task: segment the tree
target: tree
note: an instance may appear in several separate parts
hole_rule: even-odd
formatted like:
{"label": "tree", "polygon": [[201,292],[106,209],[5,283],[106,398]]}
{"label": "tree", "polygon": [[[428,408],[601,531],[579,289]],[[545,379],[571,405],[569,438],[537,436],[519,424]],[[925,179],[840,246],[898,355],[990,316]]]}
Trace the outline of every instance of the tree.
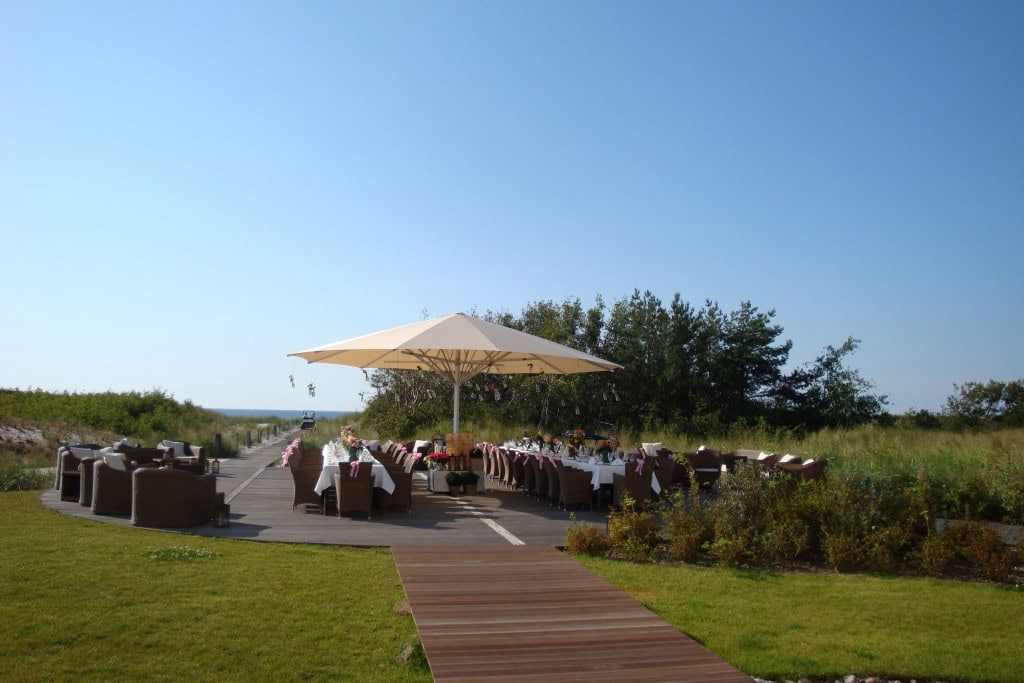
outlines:
{"label": "tree", "polygon": [[828,346],[809,368],[795,371],[787,378],[786,387],[780,395],[791,418],[811,428],[830,426],[848,427],[869,421],[881,415],[884,407],[888,402],[888,396],[868,393],[875,385],[861,376],[858,370],[846,367],[842,359],[854,352],[861,342],[849,336],[839,347]]}
{"label": "tree", "polygon": [[719,333],[717,342],[709,352],[712,405],[720,410],[724,420],[730,423],[743,418],[749,418],[764,414],[768,403],[773,396],[782,377],[782,369],[788,358],[793,343],[788,340],[779,345],[775,343],[783,330],[782,326],[773,324],[774,310],[762,313],[748,301],[744,301],[739,310],[720,318],[715,305],[715,315],[711,316]]}
{"label": "tree", "polygon": [[961,385],[953,384],[956,392],[947,398],[945,413],[963,424],[974,425],[999,422],[1008,425],[1024,425],[1024,380],[1020,379],[1008,382],[990,380],[984,384],[972,381]]}

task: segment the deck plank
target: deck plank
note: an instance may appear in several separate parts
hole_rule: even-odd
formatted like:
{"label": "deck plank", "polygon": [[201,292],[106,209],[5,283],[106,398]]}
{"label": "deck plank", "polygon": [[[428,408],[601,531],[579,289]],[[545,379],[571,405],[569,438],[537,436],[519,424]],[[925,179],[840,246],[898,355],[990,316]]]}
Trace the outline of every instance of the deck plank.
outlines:
{"label": "deck plank", "polygon": [[748,683],[753,680],[557,549],[539,545],[505,546],[481,545],[473,546],[395,546],[392,551],[435,682],[442,683],[477,683],[555,681],[566,683],[578,681],[637,683],[650,681]]}

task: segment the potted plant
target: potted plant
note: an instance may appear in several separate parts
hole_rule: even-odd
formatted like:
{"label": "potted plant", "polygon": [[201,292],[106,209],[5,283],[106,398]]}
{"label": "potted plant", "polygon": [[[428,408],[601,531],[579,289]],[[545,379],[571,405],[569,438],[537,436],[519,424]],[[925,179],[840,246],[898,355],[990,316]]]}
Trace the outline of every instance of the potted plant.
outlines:
{"label": "potted plant", "polygon": [[456,471],[451,471],[446,475],[445,480],[448,486],[450,495],[457,498],[461,493],[461,486],[463,482],[463,475]]}
{"label": "potted plant", "polygon": [[461,481],[466,495],[475,495],[477,492],[477,486],[479,479],[479,475],[474,471],[467,471],[461,475]]}

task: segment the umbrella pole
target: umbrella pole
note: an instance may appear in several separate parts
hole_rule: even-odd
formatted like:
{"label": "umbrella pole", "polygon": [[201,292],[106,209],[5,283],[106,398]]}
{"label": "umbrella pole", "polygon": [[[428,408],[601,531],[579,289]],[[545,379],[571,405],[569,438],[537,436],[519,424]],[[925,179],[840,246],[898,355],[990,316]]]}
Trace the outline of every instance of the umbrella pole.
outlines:
{"label": "umbrella pole", "polygon": [[459,429],[460,398],[460,382],[454,382],[453,397],[453,434],[459,434]]}

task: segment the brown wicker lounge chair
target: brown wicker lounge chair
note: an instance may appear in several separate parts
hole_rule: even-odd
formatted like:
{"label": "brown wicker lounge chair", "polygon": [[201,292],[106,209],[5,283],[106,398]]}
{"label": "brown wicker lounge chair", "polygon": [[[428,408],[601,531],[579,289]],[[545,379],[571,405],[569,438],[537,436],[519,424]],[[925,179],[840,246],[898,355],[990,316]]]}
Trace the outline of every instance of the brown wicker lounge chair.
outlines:
{"label": "brown wicker lounge chair", "polygon": [[80,480],[79,491],[79,504],[85,507],[91,507],[93,492],[93,464],[99,460],[102,460],[98,451],[94,451],[97,455],[93,457],[86,457],[81,459],[79,466],[79,476]]}
{"label": "brown wicker lounge chair", "polygon": [[806,462],[800,463],[779,463],[774,466],[776,470],[792,476],[799,480],[806,481],[823,479],[828,466],[828,459],[823,459],[819,460],[815,459],[811,459]]}
{"label": "brown wicker lounge chair", "polygon": [[60,482],[61,500],[79,502],[81,493],[81,474],[79,468],[84,459],[94,459],[96,450],[91,448],[74,446],[65,449],[61,455],[60,466]]}
{"label": "brown wicker lounge chair", "polygon": [[703,449],[699,451],[683,453],[693,471],[698,485],[702,487],[709,487],[714,485],[719,479],[721,475],[721,455],[719,450]]}
{"label": "brown wicker lounge chair", "polygon": [[223,494],[216,491],[216,476],[212,474],[197,475],[183,470],[168,467],[164,468],[140,468],[132,472],[132,525],[162,528],[181,528],[199,525],[213,519],[216,504],[223,502]]}
{"label": "brown wicker lounge chair", "polygon": [[114,515],[131,515],[132,507],[132,478],[133,472],[127,469],[122,470],[113,468],[102,460],[98,460],[93,463],[92,492],[91,510],[93,514]]}
{"label": "brown wicker lounge chair", "polygon": [[366,514],[368,519],[372,516],[373,495],[374,489],[373,485],[372,468],[367,464],[361,464],[356,475],[352,476],[345,466],[341,472],[334,475],[338,515],[339,519],[343,513],[357,512]]}

